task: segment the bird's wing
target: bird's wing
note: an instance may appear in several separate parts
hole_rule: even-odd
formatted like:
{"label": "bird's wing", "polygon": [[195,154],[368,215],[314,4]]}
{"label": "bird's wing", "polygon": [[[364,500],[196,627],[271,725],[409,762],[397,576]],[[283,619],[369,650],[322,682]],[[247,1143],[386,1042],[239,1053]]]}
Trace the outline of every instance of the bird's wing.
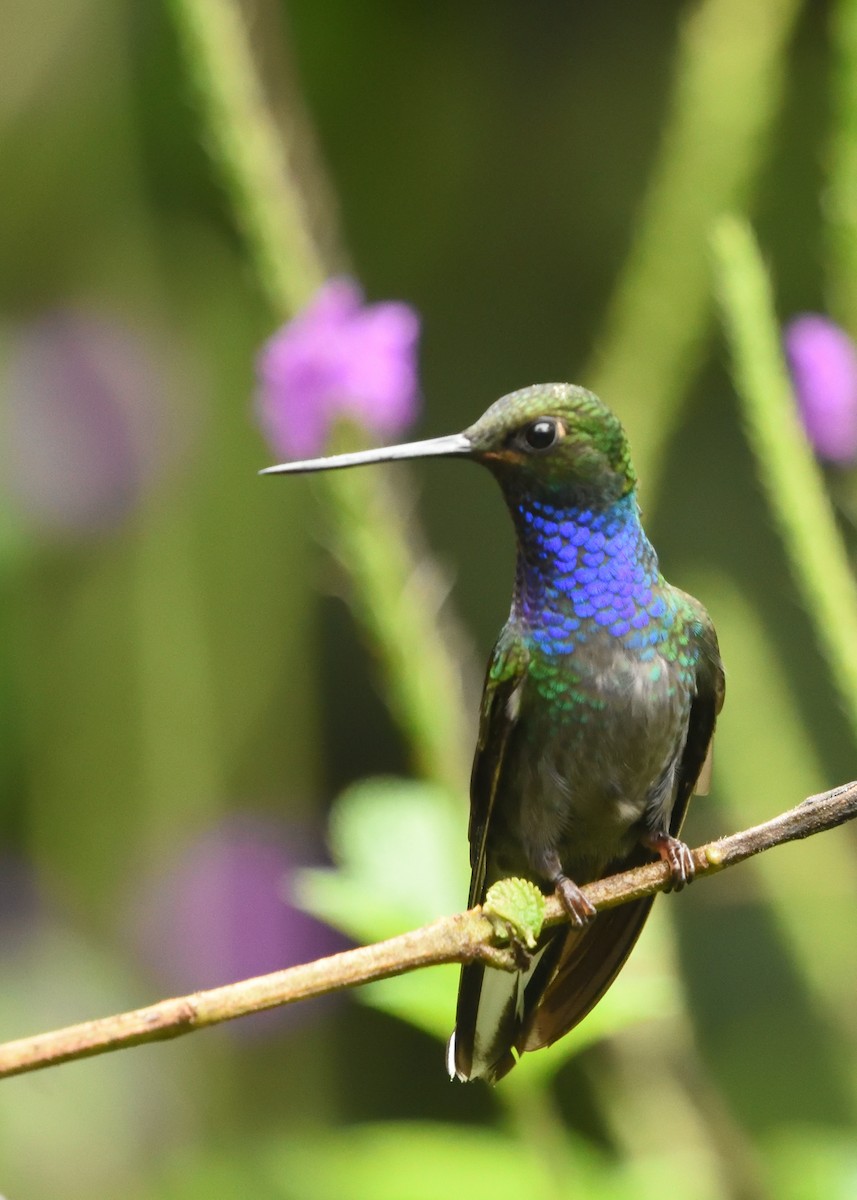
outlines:
{"label": "bird's wing", "polygon": [[[547,980],[538,972],[533,975],[524,995],[525,1018],[514,1047],[521,1053],[549,1046],[576,1026],[603,996],[616,977],[630,953],[647,918],[654,898],[650,897],[603,912],[585,930],[567,932],[552,979]],[[699,653],[696,672],[696,691],[691,704],[687,735],[677,771],[675,800],[670,821],[670,834],[678,837],[691,795],[708,759],[716,718],[723,704],[725,682],[715,632],[705,610],[693,600],[693,627]],[[625,861],[613,865],[615,870],[625,870],[650,860],[642,846],[635,848]]]}
{"label": "bird's wing", "polygon": [[[468,908],[483,902],[486,888],[488,834],[511,734],[517,724],[526,677],[528,653],[512,626],[507,626],[501,634],[490,660],[482,699],[479,732],[471,780],[471,809],[469,833],[472,872]],[[519,976],[473,963],[462,967],[457,1003],[455,1032],[450,1043],[449,1059],[450,1073],[466,1079],[482,1076],[490,1077],[497,1061],[508,1055],[518,1026],[518,994],[521,986]]]}
{"label": "bird's wing", "polygon": [[[682,805],[678,829],[691,794],[707,794],[710,783],[712,760],[713,735],[716,719],[722,708],[725,695],[725,675],[716,634],[713,624],[705,609],[692,597],[686,596],[694,618],[693,630],[699,653],[696,674],[696,693],[691,711],[687,739],[680,767],[675,809]],[[677,830],[671,830],[676,837]]]}
{"label": "bird's wing", "polygon": [[510,735],[518,721],[529,656],[524,643],[515,634],[514,627],[507,625],[498,639],[489,663],[482,698],[478,737],[471,778],[471,803],[469,829],[470,856],[472,869],[469,908],[482,901],[485,884],[487,836]]}

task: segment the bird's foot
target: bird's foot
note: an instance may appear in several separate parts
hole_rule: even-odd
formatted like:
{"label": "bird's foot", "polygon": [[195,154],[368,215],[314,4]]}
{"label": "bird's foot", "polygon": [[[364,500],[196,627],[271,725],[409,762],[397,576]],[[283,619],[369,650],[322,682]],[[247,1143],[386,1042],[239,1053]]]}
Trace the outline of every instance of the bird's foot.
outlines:
{"label": "bird's foot", "polygon": [[583,929],[597,915],[596,910],[577,885],[567,876],[560,874],[555,879],[557,894],[565,911],[574,927]]}
{"label": "bird's foot", "polygon": [[558,854],[554,849],[546,849],[541,856],[539,864],[546,878],[554,884],[557,895],[573,927],[583,929],[597,914],[595,908],[585,896],[578,885],[564,873]]}
{"label": "bird's foot", "polygon": [[695,865],[691,850],[685,843],[666,833],[650,834],[643,838],[643,843],[650,849],[657,853],[662,860],[668,864],[671,874],[671,884],[669,890],[678,891],[693,880],[695,873]]}

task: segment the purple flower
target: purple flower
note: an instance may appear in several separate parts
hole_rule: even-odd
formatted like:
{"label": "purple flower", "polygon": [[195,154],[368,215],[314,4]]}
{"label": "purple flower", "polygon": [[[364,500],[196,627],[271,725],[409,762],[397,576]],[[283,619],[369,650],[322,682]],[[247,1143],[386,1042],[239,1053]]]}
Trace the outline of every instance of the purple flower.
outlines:
{"label": "purple flower", "polygon": [[388,302],[365,305],[359,287],[351,280],[340,278],[327,281],[307,308],[272,336],[260,352],[257,366],[259,378],[258,407],[260,423],[275,452],[282,457],[307,457],[322,452],[331,423],[341,414],[357,420],[379,438],[388,438],[403,431],[415,418],[418,399],[417,347],[420,321],[415,311],[404,303]]}
{"label": "purple flower", "polygon": [[797,316],[789,322],[784,331],[784,346],[800,412],[807,435],[819,457],[833,463],[848,464],[857,459],[857,348],[852,340],[839,326],[824,316],[808,313]]}
{"label": "purple flower", "polygon": [[[141,956],[172,991],[183,992],[251,977],[312,960],[345,948],[344,936],[297,908],[291,899],[295,870],[318,858],[305,836],[259,814],[230,817],[203,833],[168,861],[157,864],[135,897],[132,924]],[[274,1024],[297,1020],[307,1013],[303,1005],[280,1014]],[[272,1021],[256,1018],[254,1025],[268,1028]]]}

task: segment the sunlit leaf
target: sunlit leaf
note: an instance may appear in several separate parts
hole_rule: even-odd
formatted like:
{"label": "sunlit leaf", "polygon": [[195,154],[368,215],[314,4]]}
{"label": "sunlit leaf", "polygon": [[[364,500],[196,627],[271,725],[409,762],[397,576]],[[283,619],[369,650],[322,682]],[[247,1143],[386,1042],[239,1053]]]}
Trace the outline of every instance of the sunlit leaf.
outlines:
{"label": "sunlit leaf", "polygon": [[330,848],[337,867],[304,871],[298,882],[298,898],[305,908],[355,938],[368,943],[395,935],[461,909],[467,893],[465,831],[456,820],[447,795],[436,785],[394,778],[376,778],[360,782],[343,793],[334,806],[329,825]]}
{"label": "sunlit leaf", "polygon": [[[336,868],[303,871],[296,884],[299,901],[306,909],[361,942],[370,943],[404,932],[462,908],[467,892],[464,828],[460,828],[445,792],[434,785],[407,780],[388,778],[366,780],[347,790],[336,802],[330,820],[329,841]],[[358,997],[363,1001],[440,1038],[447,1038],[452,1025],[457,972],[455,967],[440,967],[396,977],[359,990]]]}

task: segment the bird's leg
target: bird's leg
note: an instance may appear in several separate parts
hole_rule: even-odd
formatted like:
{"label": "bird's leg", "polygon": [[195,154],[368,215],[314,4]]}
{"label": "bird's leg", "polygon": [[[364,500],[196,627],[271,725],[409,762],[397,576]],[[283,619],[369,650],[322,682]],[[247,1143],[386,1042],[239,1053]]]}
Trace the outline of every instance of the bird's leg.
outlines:
{"label": "bird's leg", "polygon": [[557,852],[553,850],[546,850],[541,858],[545,875],[555,887],[561,903],[573,926],[583,929],[596,915],[596,909],[584,895],[576,883],[564,874]]}
{"label": "bird's leg", "polygon": [[644,834],[641,840],[644,845],[658,854],[661,859],[668,864],[672,878],[670,890],[678,891],[693,880],[695,872],[695,866],[691,850],[686,844],[664,831]]}

